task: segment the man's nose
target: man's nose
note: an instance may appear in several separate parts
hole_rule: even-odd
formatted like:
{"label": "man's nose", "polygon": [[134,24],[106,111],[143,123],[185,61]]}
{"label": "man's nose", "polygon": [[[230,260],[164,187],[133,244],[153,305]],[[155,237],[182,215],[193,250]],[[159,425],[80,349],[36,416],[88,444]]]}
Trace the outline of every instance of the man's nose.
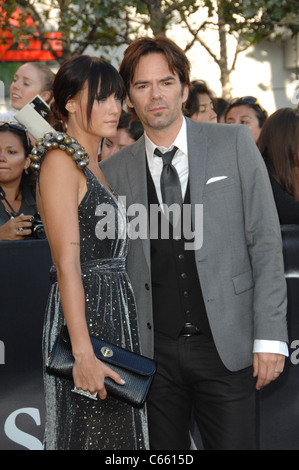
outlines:
{"label": "man's nose", "polygon": [[152,88],[152,99],[160,99],[162,95],[161,89],[160,89],[159,85],[153,85]]}

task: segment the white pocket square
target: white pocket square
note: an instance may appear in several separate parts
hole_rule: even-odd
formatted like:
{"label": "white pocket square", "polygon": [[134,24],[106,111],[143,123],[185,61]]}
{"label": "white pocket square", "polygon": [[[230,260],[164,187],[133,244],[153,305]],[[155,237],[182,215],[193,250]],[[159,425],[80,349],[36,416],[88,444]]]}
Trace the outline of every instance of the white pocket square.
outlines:
{"label": "white pocket square", "polygon": [[226,176],[216,176],[218,177],[213,177],[208,180],[206,184],[209,184],[220,180],[225,179],[228,177]]}

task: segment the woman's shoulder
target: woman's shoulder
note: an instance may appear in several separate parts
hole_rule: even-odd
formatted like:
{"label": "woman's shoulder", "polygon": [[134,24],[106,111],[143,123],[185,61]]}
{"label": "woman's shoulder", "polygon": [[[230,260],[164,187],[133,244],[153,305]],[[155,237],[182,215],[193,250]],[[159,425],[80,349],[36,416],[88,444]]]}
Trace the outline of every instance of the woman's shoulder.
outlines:
{"label": "woman's shoulder", "polygon": [[31,164],[31,168],[36,171],[40,170],[42,162],[49,151],[58,150],[60,154],[64,154],[69,157],[76,162],[79,168],[83,168],[88,165],[89,160],[88,155],[84,148],[78,142],[75,138],[69,136],[65,133],[59,132],[53,133],[48,133],[43,136],[43,138],[37,140],[34,147],[31,152],[30,156]]}

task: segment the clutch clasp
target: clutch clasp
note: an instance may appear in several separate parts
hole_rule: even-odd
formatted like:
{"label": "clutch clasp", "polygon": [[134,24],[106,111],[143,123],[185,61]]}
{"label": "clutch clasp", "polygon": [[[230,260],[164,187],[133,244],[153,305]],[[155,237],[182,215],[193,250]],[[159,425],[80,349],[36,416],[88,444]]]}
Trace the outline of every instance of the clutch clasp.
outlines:
{"label": "clutch clasp", "polygon": [[112,357],[113,355],[113,350],[110,348],[106,346],[105,346],[100,349],[102,350],[100,350],[102,355],[106,357]]}

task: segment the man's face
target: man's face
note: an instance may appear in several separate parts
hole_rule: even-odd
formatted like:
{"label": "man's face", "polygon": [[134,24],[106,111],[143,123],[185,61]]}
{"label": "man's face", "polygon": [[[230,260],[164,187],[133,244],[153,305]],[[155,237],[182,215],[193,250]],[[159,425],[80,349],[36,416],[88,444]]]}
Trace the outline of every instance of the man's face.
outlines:
{"label": "man's face", "polygon": [[163,54],[159,53],[151,53],[141,57],[135,71],[133,79],[130,85],[129,97],[127,101],[127,105],[134,108],[146,131],[165,129],[176,126],[177,123],[181,124],[182,120],[182,105],[186,100],[188,96],[188,86],[182,86],[178,75],[170,71],[168,64]]}

